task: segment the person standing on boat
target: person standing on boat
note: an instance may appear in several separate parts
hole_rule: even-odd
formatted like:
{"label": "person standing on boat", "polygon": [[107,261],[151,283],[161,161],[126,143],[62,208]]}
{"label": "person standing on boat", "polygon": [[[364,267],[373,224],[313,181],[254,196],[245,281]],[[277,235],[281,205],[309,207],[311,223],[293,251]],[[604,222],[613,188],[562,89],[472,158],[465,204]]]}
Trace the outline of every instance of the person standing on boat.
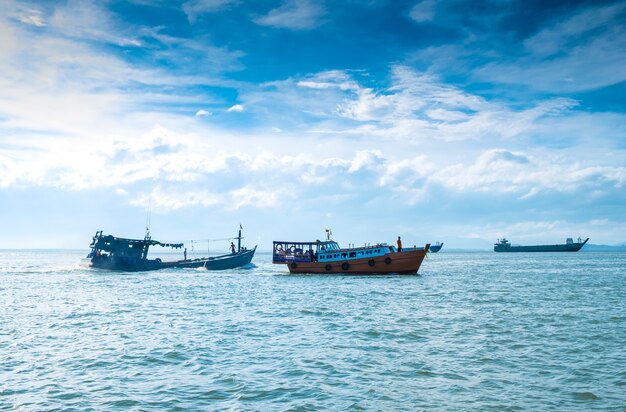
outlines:
{"label": "person standing on boat", "polygon": [[236,252],[236,249],[234,244],[232,241],[230,247],[233,254],[237,253]]}
{"label": "person standing on boat", "polygon": [[187,248],[184,248],[184,260],[187,260]]}
{"label": "person standing on boat", "polygon": [[397,246],[398,252],[401,252],[402,250],[402,245],[401,238],[399,235],[397,241]]}

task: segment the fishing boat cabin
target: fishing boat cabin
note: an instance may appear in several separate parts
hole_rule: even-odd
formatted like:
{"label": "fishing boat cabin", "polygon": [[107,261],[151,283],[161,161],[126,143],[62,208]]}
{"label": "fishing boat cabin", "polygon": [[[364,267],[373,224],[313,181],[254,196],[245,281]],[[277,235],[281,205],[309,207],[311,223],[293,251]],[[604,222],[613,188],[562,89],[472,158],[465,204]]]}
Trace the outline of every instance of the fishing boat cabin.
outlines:
{"label": "fishing boat cabin", "polygon": [[151,239],[148,231],[143,239],[132,239],[120,238],[109,235],[103,235],[103,231],[98,231],[95,235],[90,246],[91,250],[87,257],[89,266],[92,267],[115,270],[138,271],[159,269],[167,265],[159,259],[148,259],[148,253],[150,246],[158,246],[179,249],[183,247],[184,243],[164,243]]}

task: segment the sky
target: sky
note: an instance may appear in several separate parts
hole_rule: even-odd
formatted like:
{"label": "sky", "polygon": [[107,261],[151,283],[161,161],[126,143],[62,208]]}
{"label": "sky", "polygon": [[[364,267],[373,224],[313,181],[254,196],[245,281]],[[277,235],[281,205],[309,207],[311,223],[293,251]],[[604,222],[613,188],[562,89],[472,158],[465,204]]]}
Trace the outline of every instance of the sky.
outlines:
{"label": "sky", "polygon": [[0,248],[87,248],[97,229],[116,236],[141,238],[148,223],[154,239],[166,242],[234,237],[241,223],[247,245],[270,250],[272,240],[321,240],[327,227],[340,244],[392,243],[401,235],[404,245],[444,242],[450,248],[488,249],[501,236],[519,244],[562,243],[566,237],[590,237],[593,244],[626,243],[626,1],[524,1],[266,0],[109,0],[25,1],[0,1]]}

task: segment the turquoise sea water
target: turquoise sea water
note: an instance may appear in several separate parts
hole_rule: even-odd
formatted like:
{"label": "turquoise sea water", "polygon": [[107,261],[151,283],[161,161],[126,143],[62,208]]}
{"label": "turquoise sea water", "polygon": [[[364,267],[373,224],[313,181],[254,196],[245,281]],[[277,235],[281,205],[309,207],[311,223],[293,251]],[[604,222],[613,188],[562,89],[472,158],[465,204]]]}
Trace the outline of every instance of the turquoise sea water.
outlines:
{"label": "turquoise sea water", "polygon": [[496,254],[492,252],[437,253],[425,260],[418,276],[290,276],[283,266],[272,265],[269,254],[257,254],[254,268],[220,272],[177,270],[127,274],[86,270],[77,266],[85,251],[68,252],[0,251],[0,410],[382,410],[500,411],[505,410],[626,410],[626,252],[596,252],[528,254]]}

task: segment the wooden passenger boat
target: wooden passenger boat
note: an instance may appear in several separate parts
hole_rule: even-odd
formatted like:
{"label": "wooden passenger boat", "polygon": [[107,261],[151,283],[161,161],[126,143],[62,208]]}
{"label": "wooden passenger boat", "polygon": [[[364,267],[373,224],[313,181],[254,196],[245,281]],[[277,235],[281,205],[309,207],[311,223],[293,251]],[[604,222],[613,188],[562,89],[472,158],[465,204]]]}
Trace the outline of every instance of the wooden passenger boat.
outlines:
{"label": "wooden passenger boat", "polygon": [[164,261],[160,258],[148,259],[148,251],[151,245],[179,249],[184,247],[184,243],[164,243],[151,239],[149,232],[147,230],[144,239],[131,239],[119,238],[109,235],[103,235],[102,230],[96,233],[90,246],[91,250],[85,259],[81,262],[83,266],[100,269],[132,272],[157,270],[167,268],[204,268],[208,270],[220,270],[237,268],[250,263],[256,250],[256,245],[252,250],[241,246],[241,229],[239,233],[237,250],[225,255],[190,259],[185,258],[180,260]]}
{"label": "wooden passenger boat", "polygon": [[286,264],[291,273],[328,274],[387,274],[391,273],[404,274],[416,274],[420,267],[425,256],[431,246],[427,243],[424,248],[398,251],[395,247],[383,243],[372,246],[341,248],[334,240],[312,242],[295,242],[273,241],[273,264]]}

